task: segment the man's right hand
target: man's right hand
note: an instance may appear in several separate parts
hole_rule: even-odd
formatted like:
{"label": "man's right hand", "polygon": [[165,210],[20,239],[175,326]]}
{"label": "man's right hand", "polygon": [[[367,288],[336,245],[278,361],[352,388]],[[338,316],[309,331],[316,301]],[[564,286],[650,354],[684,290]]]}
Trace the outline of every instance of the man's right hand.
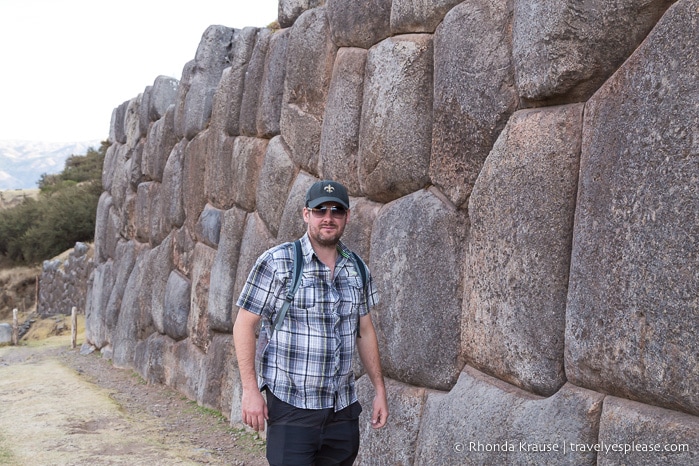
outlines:
{"label": "man's right hand", "polygon": [[268,418],[268,411],[266,403],[260,391],[255,389],[256,390],[243,390],[242,401],[242,421],[256,431],[262,431],[265,427],[265,422]]}

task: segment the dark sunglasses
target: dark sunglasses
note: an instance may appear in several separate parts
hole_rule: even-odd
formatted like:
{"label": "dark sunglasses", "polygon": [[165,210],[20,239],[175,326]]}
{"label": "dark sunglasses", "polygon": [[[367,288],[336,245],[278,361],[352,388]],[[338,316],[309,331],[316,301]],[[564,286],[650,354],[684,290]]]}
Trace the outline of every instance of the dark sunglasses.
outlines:
{"label": "dark sunglasses", "polygon": [[308,208],[313,213],[314,217],[319,218],[324,218],[327,212],[330,212],[330,214],[333,218],[340,219],[345,217],[347,213],[347,209],[341,206],[322,206],[315,208]]}

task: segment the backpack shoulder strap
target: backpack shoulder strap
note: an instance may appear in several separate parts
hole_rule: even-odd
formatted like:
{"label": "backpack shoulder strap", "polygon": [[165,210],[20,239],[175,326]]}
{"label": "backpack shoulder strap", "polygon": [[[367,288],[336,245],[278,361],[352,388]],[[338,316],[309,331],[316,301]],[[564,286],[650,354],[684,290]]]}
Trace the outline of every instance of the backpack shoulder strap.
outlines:
{"label": "backpack shoulder strap", "polygon": [[290,305],[300,284],[302,274],[303,262],[303,254],[300,240],[293,241],[293,261],[292,274],[285,300],[275,319],[272,332],[280,328]]}
{"label": "backpack shoulder strap", "polygon": [[[361,277],[362,282],[362,286],[364,293],[367,308],[369,306],[368,297],[368,268],[365,263],[355,252],[351,251],[351,259],[355,267],[358,271]],[[361,338],[360,330],[359,325],[359,316],[357,316],[357,338]]]}

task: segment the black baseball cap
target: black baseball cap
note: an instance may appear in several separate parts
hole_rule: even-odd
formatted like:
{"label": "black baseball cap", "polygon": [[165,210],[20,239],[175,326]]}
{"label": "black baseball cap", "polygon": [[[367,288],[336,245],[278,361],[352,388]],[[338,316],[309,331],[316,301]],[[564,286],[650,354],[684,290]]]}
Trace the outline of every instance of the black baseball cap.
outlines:
{"label": "black baseball cap", "polygon": [[335,202],[346,208],[344,209],[349,209],[349,198],[346,188],[341,184],[337,182],[329,180],[323,180],[315,183],[308,189],[306,196],[306,208],[315,208],[324,203],[329,202]]}

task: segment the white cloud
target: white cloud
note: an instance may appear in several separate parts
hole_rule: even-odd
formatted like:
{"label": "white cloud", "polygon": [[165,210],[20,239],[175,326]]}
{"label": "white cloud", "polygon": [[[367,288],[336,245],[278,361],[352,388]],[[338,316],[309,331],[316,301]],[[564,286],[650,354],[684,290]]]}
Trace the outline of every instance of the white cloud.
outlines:
{"label": "white cloud", "polygon": [[162,0],[122,0],[116,3],[87,0],[0,0],[0,60],[3,64],[3,71],[0,75],[0,140],[84,141],[107,139],[112,110],[119,104],[136,96],[160,74],[180,79],[184,64],[193,58],[202,34],[209,25],[218,24],[230,27],[265,26],[277,18],[277,0],[198,0],[189,4]]}

